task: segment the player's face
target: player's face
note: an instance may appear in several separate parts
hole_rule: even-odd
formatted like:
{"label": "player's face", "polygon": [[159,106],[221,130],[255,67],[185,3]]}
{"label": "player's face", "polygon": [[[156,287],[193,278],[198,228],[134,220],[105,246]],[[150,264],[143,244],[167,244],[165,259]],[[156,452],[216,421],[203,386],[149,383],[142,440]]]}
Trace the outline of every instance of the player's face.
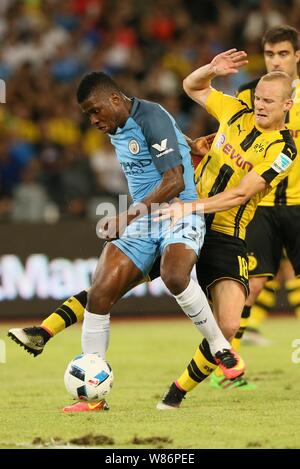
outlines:
{"label": "player's face", "polygon": [[284,71],[293,79],[297,79],[297,65],[299,61],[300,57],[300,51],[295,51],[292,45],[289,41],[283,41],[276,44],[266,43],[264,47],[264,56],[266,67],[268,73],[274,71]]}
{"label": "player's face", "polygon": [[254,103],[254,112],[256,123],[258,126],[265,130],[279,130],[284,128],[284,124],[286,112],[291,108],[293,103],[292,99],[286,97],[283,81],[279,80],[269,81],[264,81],[260,80],[255,90]]}
{"label": "player's face", "polygon": [[90,123],[102,132],[109,134],[114,134],[118,127],[122,127],[125,123],[127,119],[126,113],[126,109],[123,104],[123,102],[119,95],[112,93],[109,97],[98,93],[90,94],[89,98],[82,102],[80,106],[84,114],[88,116]]}

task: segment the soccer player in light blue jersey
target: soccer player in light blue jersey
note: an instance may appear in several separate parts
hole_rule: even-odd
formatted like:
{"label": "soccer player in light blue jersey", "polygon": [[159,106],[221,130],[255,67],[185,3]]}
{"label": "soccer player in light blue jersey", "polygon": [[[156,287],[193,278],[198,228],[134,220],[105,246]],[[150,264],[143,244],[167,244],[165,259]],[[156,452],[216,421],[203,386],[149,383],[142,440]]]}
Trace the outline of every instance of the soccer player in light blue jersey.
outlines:
{"label": "soccer player in light blue jersey", "polygon": [[[108,135],[115,149],[117,157],[126,176],[133,204],[129,209],[115,217],[105,217],[98,225],[100,236],[108,241],[103,250],[88,295],[82,330],[82,348],[84,353],[98,353],[104,358],[108,346],[111,308],[121,297],[148,274],[158,256],[161,256],[160,273],[163,281],[185,313],[192,321],[207,340],[211,352],[226,374],[229,369],[231,374],[236,369],[237,375],[241,374],[241,359],[230,350],[230,344],[224,337],[215,320],[205,295],[198,283],[193,280],[190,275],[198,257],[203,242],[205,231],[205,223],[202,215],[190,214],[170,229],[170,221],[154,222],[151,212],[152,205],[172,201],[176,196],[183,201],[194,201],[198,199],[194,182],[194,174],[190,154],[190,148],[172,116],[159,104],[135,98],[127,98],[111,78],[102,72],[93,72],[82,78],[77,91],[77,100],[84,114],[88,116],[92,125]],[[106,405],[104,400],[97,405],[81,401],[65,408],[65,412],[77,412],[103,409]]]}

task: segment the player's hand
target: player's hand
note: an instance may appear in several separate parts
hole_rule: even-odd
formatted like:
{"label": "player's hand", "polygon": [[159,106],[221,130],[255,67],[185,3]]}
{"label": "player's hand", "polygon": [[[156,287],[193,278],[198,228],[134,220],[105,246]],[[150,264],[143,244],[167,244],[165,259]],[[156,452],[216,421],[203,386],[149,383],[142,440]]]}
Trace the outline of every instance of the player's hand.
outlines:
{"label": "player's hand", "polygon": [[157,215],[154,219],[155,223],[162,220],[170,220],[170,228],[177,224],[182,218],[186,217],[195,211],[195,207],[193,203],[189,202],[183,202],[179,199],[176,198],[173,203],[165,207],[160,208],[157,213]]}
{"label": "player's hand", "polygon": [[227,51],[221,53],[214,57],[214,58],[211,62],[212,69],[213,73],[217,76],[226,76],[232,74],[238,73],[240,68],[248,63],[247,57],[247,53],[244,51],[239,51],[234,48]]}
{"label": "player's hand", "polygon": [[200,137],[194,140],[189,140],[189,145],[191,149],[191,153],[194,155],[202,157],[206,155],[206,154],[210,149],[213,141],[215,137],[216,133],[211,134],[206,136]]}

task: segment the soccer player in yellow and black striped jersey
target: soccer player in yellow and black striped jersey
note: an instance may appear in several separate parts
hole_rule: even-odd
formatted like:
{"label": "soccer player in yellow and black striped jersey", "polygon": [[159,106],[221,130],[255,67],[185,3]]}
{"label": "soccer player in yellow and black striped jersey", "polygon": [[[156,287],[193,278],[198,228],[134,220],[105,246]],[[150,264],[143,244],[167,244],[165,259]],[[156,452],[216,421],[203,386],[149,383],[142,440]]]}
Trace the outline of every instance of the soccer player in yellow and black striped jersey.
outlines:
{"label": "soccer player in yellow and black striped jersey", "polygon": [[[247,300],[242,316],[241,327],[234,342],[237,346],[242,337],[250,315],[250,310],[253,304],[258,301],[255,311],[262,312],[273,298],[272,291],[268,287],[276,282],[268,282],[266,289],[262,290],[268,280],[273,278],[277,274],[283,249],[284,247],[292,266],[285,259],[284,268],[289,299],[300,318],[300,196],[299,176],[300,172],[300,159],[297,158],[292,172],[273,190],[261,201],[253,219],[248,228],[246,240],[249,253],[250,294]],[[300,153],[300,81],[298,73],[298,66],[300,58],[300,40],[298,31],[294,28],[287,25],[281,25],[269,29],[265,34],[262,40],[262,45],[267,72],[278,70],[286,72],[293,79],[294,93],[294,104],[291,110],[286,114],[286,125],[294,139],[298,154]],[[244,101],[249,107],[254,108],[254,92],[258,79],[241,87],[238,94],[238,98]],[[268,238],[268,243],[263,242]]]}
{"label": "soccer player in yellow and black striped jersey", "polygon": [[[207,214],[207,232],[197,265],[197,276],[200,284],[212,300],[214,312],[224,335],[228,340],[232,339],[238,329],[241,315],[248,292],[248,279],[246,245],[244,241],[247,226],[254,214],[259,201],[280,183],[292,169],[296,155],[296,149],[293,139],[284,124],[286,114],[292,109],[292,81],[285,72],[273,72],[262,77],[256,86],[254,111],[238,99],[224,94],[211,87],[211,80],[217,76],[224,76],[236,73],[247,55],[234,49],[215,56],[211,63],[198,69],[185,79],[184,88],[188,95],[202,106],[219,121],[219,128],[211,149],[196,169],[196,182],[202,210]],[[207,377],[216,367],[204,339],[185,371],[171,386],[162,401],[158,403],[157,409],[167,409],[179,406],[184,395]],[[183,214],[199,210],[197,203],[185,204],[177,203],[162,211],[165,217],[171,214],[176,222]]]}

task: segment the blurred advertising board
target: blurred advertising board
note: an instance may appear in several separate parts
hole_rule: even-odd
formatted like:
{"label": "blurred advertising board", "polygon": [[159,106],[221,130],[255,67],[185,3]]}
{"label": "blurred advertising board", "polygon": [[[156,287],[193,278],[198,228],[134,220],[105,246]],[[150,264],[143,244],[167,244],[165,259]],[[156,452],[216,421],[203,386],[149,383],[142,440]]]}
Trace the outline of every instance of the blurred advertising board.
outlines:
{"label": "blurred advertising board", "polygon": [[[71,221],[53,225],[41,224],[1,224],[0,235],[0,303],[1,311],[0,318],[5,319],[21,317],[43,317],[54,310],[62,300],[89,287],[91,279],[104,243],[96,236],[95,223],[87,221]],[[136,315],[151,314],[160,315],[181,313],[175,301],[168,293],[161,280],[157,278],[154,282],[140,285],[130,292],[115,306],[113,311],[117,314]]]}

